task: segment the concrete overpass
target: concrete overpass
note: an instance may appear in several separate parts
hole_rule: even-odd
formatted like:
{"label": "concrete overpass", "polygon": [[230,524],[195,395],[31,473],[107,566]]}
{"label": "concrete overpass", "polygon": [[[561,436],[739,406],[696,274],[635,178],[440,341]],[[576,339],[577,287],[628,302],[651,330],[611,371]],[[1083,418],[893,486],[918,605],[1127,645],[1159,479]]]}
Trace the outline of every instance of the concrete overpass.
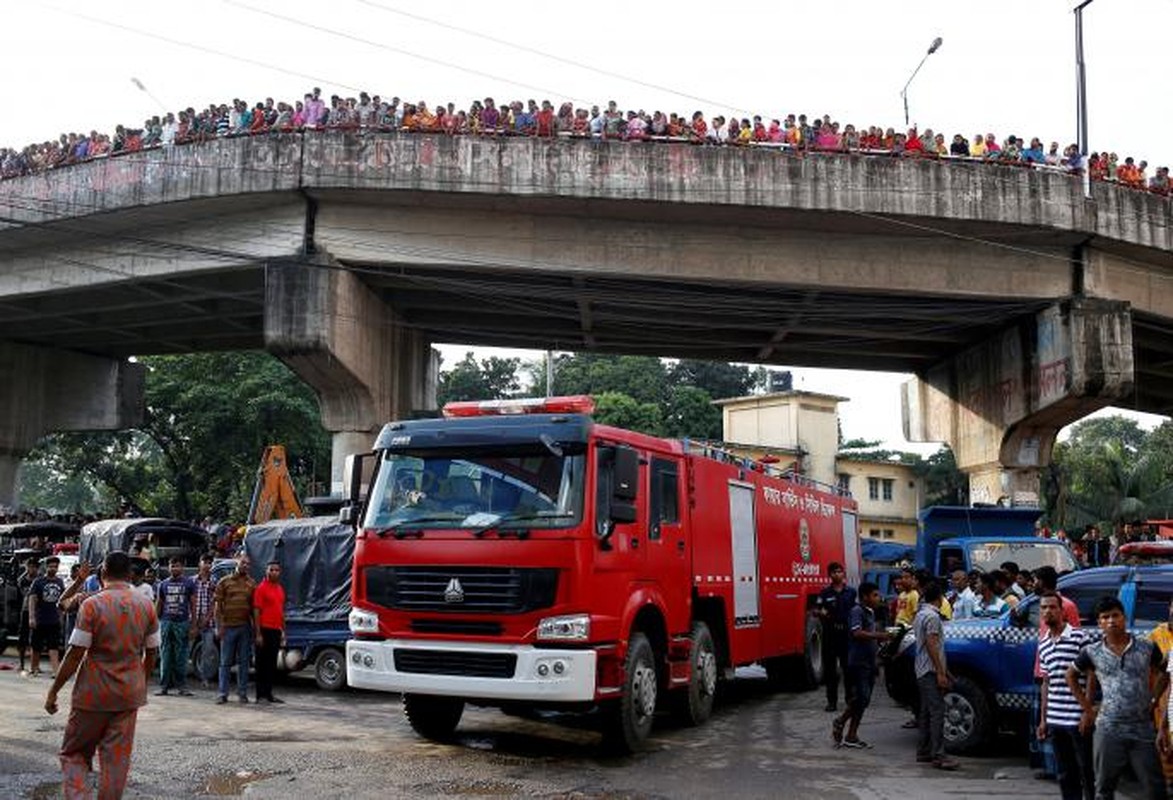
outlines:
{"label": "concrete overpass", "polygon": [[[337,456],[364,446],[381,421],[429,403],[435,372],[431,342],[624,352],[753,362],[910,371],[920,378],[906,389],[907,430],[913,439],[949,441],[983,498],[1029,489],[1059,427],[1107,403],[1167,414],[1173,405],[1173,217],[1166,199],[1099,183],[1085,200],[1078,179],[1055,172],[989,165],[847,155],[797,157],[767,150],[587,141],[312,132],[231,139],[122,156],[0,183],[0,367],[12,377],[29,375],[30,358],[46,366],[40,378],[6,380],[0,399],[0,503],[10,492],[12,463],[47,429],[130,425],[142,383],[128,355],[264,347],[281,356],[318,391]],[[51,399],[68,395],[87,399],[58,413]],[[96,392],[91,375],[100,363],[109,369]]]}

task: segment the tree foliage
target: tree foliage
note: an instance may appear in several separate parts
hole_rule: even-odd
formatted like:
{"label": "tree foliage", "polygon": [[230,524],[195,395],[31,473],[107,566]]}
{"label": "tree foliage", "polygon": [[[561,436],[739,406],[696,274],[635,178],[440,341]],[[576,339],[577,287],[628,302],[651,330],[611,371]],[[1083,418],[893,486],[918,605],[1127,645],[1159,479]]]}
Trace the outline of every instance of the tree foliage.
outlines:
{"label": "tree foliage", "polygon": [[1046,493],[1048,518],[1052,526],[1078,533],[1088,524],[1097,524],[1108,530],[1130,523],[1172,516],[1173,512],[1173,426],[1168,422],[1147,433],[1133,420],[1119,416],[1083,420],[1074,426],[1067,440],[1056,444],[1053,457],[1054,465]]}
{"label": "tree foliage", "polygon": [[282,443],[286,448],[291,472],[301,493],[330,474],[330,438],[321,426],[317,400],[310,389],[274,357],[264,353],[246,352],[147,357],[141,360],[147,368],[145,420],[139,429],[107,433],[61,433],[47,437],[29,457],[22,485],[22,500],[69,510],[112,511],[107,508],[73,508],[68,504],[85,500],[74,487],[74,495],[61,494],[69,476],[86,480],[94,505],[112,500],[142,513],[183,518],[208,516],[240,520],[246,515],[262,450],[267,444]]}
{"label": "tree foliage", "polygon": [[502,399],[515,395],[520,389],[518,370],[521,362],[520,358],[489,357],[478,361],[472,352],[467,352],[464,358],[450,369],[440,373],[437,388],[437,401],[441,406],[448,402]]}

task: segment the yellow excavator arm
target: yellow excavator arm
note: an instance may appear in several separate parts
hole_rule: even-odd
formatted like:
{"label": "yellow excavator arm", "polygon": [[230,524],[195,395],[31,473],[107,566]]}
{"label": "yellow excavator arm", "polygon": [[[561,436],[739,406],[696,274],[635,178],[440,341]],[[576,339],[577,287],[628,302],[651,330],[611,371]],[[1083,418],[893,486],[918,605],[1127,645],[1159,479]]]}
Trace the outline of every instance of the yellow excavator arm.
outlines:
{"label": "yellow excavator arm", "polygon": [[257,478],[249,513],[248,524],[262,523],[275,519],[299,518],[305,515],[294,489],[287,465],[285,448],[281,445],[271,445],[265,448],[257,474]]}

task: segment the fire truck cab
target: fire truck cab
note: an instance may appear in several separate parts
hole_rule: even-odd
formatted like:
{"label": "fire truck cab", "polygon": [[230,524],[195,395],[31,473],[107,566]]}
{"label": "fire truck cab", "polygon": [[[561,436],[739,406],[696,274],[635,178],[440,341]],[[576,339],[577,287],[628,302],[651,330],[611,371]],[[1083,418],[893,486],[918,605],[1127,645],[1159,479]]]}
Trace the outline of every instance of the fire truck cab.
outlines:
{"label": "fire truck cab", "polygon": [[773,679],[808,684],[821,676],[820,631],[813,603],[833,560],[846,565],[850,580],[858,580],[859,553],[854,502],[847,497],[798,477],[771,474],[770,467],[722,452],[597,424],[589,396],[448,405],[445,418],[394,422],[385,426],[366,460],[374,463],[362,498],[363,457],[355,459],[347,480],[351,505],[341,513],[357,525],[346,679],[354,687],[402,693],[406,716],[417,733],[437,740],[452,736],[466,703],[518,709],[539,707],[598,712],[607,746],[624,752],[637,748],[649,735],[657,709],[670,708],[687,724],[702,724],[710,715],[718,681],[740,665],[762,662]]}

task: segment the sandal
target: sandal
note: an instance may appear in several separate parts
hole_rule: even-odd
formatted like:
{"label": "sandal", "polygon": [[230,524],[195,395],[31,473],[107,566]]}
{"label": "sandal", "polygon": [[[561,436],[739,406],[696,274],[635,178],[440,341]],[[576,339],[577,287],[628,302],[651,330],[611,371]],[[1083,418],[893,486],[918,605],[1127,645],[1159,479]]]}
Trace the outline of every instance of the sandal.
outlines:
{"label": "sandal", "polygon": [[845,748],[858,749],[871,749],[871,745],[863,740],[857,739],[846,739],[842,741],[841,746]]}
{"label": "sandal", "polygon": [[900,728],[907,729],[915,729],[919,727],[918,720],[914,719],[910,719],[902,724]]}
{"label": "sandal", "polygon": [[832,732],[833,740],[836,746],[840,746],[843,742],[845,722],[842,718],[837,718],[833,721],[832,728]]}

